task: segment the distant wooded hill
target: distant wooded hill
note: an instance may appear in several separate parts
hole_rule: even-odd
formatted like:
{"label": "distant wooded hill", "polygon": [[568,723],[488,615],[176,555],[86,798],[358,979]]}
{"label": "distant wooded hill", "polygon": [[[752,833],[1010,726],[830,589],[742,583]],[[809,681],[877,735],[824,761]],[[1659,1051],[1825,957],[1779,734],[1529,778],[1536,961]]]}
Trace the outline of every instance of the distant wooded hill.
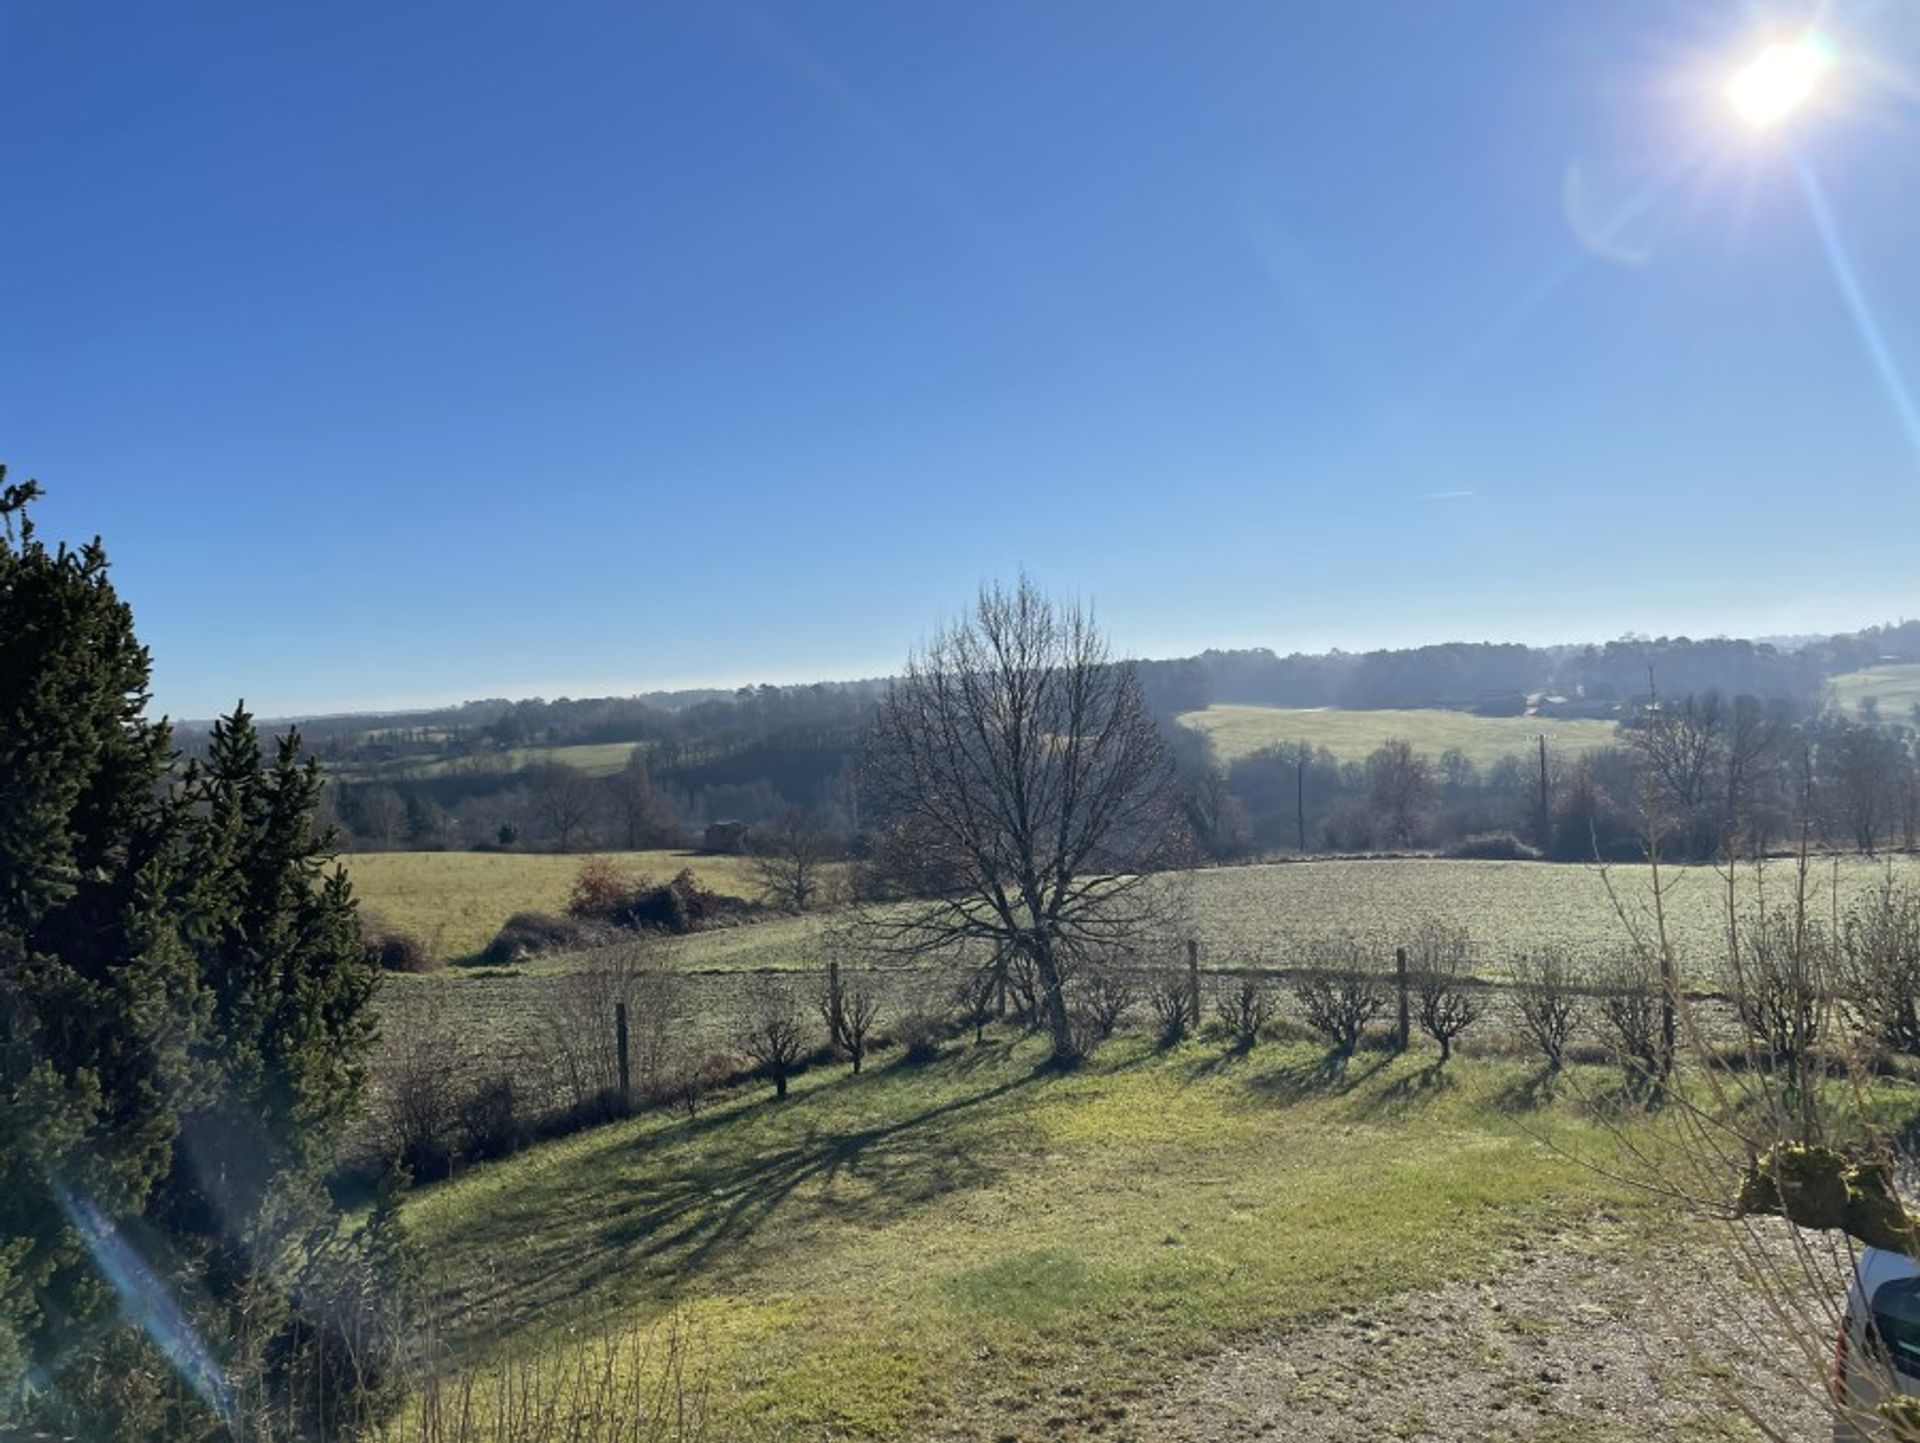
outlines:
{"label": "distant wooded hill", "polygon": [[[799,808],[848,837],[862,829],[851,761],[885,679],[582,699],[490,699],[413,712],[292,718],[329,769],[334,814],[357,845],[377,847],[642,847],[685,844],[711,821],[757,822]],[[1600,645],[1540,647],[1492,643],[1459,643],[1372,652],[1279,655],[1268,649],[1211,650],[1194,657],[1136,662],[1146,691],[1189,771],[1207,764],[1194,738],[1217,727],[1174,726],[1174,719],[1218,706],[1369,711],[1446,709],[1485,717],[1595,722],[1594,731],[1642,712],[1652,691],[1667,699],[1710,692],[1756,698],[1792,717],[1814,716],[1832,705],[1870,721],[1906,725],[1920,699],[1920,621],[1788,644],[1733,639],[1625,638]],[[179,729],[189,754],[203,733],[190,722]],[[1563,726],[1559,734],[1590,742],[1588,732]],[[1324,744],[1303,730],[1300,743]]]}

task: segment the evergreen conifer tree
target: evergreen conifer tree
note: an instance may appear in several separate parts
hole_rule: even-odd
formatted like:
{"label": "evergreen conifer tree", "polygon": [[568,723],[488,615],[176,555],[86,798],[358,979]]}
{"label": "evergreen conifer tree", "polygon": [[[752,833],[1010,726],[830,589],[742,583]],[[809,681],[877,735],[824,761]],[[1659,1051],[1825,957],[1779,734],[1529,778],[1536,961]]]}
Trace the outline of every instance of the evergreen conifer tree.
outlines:
{"label": "evergreen conifer tree", "polygon": [[[110,581],[102,544],[48,547],[31,525],[35,483],[7,486],[0,467],[0,1088],[0,1418],[29,1409],[97,1438],[218,1436],[245,1423],[236,1410],[283,1391],[300,1369],[298,1340],[326,1334],[326,1320],[302,1315],[315,1267],[314,1248],[333,1229],[320,1178],[362,1089],[377,969],[360,940],[351,891],[312,822],[323,779],[290,734],[267,756],[244,708],[218,724],[205,762],[177,772],[167,723],[147,720],[149,660]],[[280,1416],[296,1416],[299,1401],[276,1396]]]}

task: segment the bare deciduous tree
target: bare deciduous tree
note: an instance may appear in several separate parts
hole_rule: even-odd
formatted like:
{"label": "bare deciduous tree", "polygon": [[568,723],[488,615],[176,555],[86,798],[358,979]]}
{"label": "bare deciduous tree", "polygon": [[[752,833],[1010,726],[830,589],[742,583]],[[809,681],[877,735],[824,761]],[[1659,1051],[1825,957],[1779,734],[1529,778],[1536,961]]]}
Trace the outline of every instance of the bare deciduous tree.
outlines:
{"label": "bare deciduous tree", "polygon": [[1370,803],[1391,845],[1402,847],[1411,845],[1422,828],[1423,819],[1432,802],[1434,789],[1431,765],[1407,740],[1389,740],[1367,757],[1366,772]]}
{"label": "bare deciduous tree", "polygon": [[849,1059],[853,1074],[860,1074],[868,1045],[868,1038],[879,1012],[878,1001],[870,989],[858,983],[849,985],[844,982],[837,962],[829,962],[819,1004],[822,1018],[827,1028],[829,1043]]}
{"label": "bare deciduous tree", "polygon": [[554,838],[559,851],[568,852],[588,821],[592,805],[592,793],[586,776],[574,767],[555,762],[536,767],[529,776],[529,799],[536,819]]}
{"label": "bare deciduous tree", "polygon": [[679,840],[683,829],[677,809],[669,797],[653,784],[646,766],[644,749],[636,746],[628,766],[602,782],[603,801],[616,835],[622,837],[626,848],[632,850]]}
{"label": "bare deciduous tree", "polygon": [[1450,1059],[1453,1042],[1483,1014],[1483,993],[1473,985],[1470,975],[1471,939],[1466,929],[1431,921],[1417,931],[1410,952],[1414,969],[1420,1027],[1440,1045],[1442,1063]]}
{"label": "bare deciduous tree", "polygon": [[372,786],[354,793],[352,800],[359,821],[358,832],[382,847],[391,847],[407,823],[406,803],[395,790],[385,786]]}
{"label": "bare deciduous tree", "polygon": [[791,808],[769,825],[754,828],[750,838],[750,869],[757,888],[768,903],[787,912],[805,913],[822,900],[836,849],[832,837],[812,816]]}
{"label": "bare deciduous tree", "polygon": [[1548,947],[1517,958],[1512,965],[1516,1006],[1524,1029],[1539,1048],[1549,1071],[1558,1072],[1564,1064],[1565,1054],[1577,1020],[1578,990],[1572,965],[1564,950]]}
{"label": "bare deciduous tree", "polygon": [[1294,986],[1306,1024],[1327,1038],[1337,1053],[1349,1057],[1355,1050],[1366,1027],[1386,1012],[1390,994],[1384,978],[1373,968],[1363,943],[1347,942],[1333,947],[1334,961],[1303,973]]}
{"label": "bare deciduous tree", "polygon": [[1024,577],[1015,588],[986,587],[966,618],[940,631],[908,664],[880,707],[866,769],[866,796],[883,829],[880,853],[901,894],[922,900],[871,910],[866,922],[880,944],[895,952],[921,954],[982,942],[1031,964],[1038,984],[1038,1008],[1057,1062],[1080,1053],[1067,1000],[1067,977],[1079,959],[1113,953],[1145,929],[1157,912],[1155,873],[1184,851],[1171,761],[1131,666],[1115,661],[1087,609],[1054,604]]}
{"label": "bare deciduous tree", "polygon": [[1649,956],[1643,947],[1620,948],[1602,962],[1597,977],[1599,1011],[1631,1091],[1652,1095],[1662,1084],[1671,1070],[1672,1053],[1664,1039],[1668,1034],[1667,1016],[1670,994],[1664,979],[1663,958]]}
{"label": "bare deciduous tree", "polygon": [[1758,914],[1737,931],[1729,953],[1730,986],[1735,1012],[1748,1035],[1750,1060],[1780,1073],[1789,1103],[1801,1097],[1814,1048],[1825,1029],[1833,997],[1826,981],[1832,974],[1831,942],[1824,929],[1799,906]]}
{"label": "bare deciduous tree", "polygon": [[1251,844],[1251,826],[1245,807],[1231,789],[1226,770],[1210,763],[1185,781],[1181,789],[1182,805],[1198,848],[1208,856],[1221,861],[1243,855]]}
{"label": "bare deciduous tree", "polygon": [[763,1075],[774,1083],[776,1098],[784,1099],[788,1092],[788,1080],[804,1060],[808,1050],[807,1030],[799,1007],[791,991],[783,986],[772,986],[761,992],[744,1020],[741,1049]]}
{"label": "bare deciduous tree", "polygon": [[1244,974],[1230,981],[1223,981],[1215,997],[1215,1012],[1223,1028],[1238,1047],[1251,1048],[1274,1012],[1272,997],[1265,984],[1256,976]]}

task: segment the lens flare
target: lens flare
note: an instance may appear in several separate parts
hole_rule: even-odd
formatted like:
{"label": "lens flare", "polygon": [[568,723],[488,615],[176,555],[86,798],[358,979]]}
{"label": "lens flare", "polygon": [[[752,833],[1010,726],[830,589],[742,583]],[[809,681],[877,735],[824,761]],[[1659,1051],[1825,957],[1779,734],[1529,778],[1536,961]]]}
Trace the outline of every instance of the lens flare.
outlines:
{"label": "lens flare", "polygon": [[1816,32],[1810,30],[1793,42],[1770,45],[1731,78],[1723,93],[1736,112],[1747,123],[1758,128],[1770,128],[1781,122],[1811,99],[1823,74],[1834,63],[1830,45]]}
{"label": "lens flare", "polygon": [[233,1399],[217,1364],[194,1330],[180,1306],[158,1276],[110,1220],[87,1198],[61,1190],[56,1195],[68,1220],[85,1244],[100,1275],[117,1293],[123,1319],[141,1329],[205,1403],[224,1420],[231,1421]]}

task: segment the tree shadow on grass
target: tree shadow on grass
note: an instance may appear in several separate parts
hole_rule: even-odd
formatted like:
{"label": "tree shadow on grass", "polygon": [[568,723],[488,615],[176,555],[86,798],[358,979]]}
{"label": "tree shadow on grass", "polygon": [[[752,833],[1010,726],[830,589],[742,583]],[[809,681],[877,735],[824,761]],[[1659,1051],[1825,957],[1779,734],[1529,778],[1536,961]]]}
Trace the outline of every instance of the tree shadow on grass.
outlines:
{"label": "tree shadow on grass", "polygon": [[1334,1049],[1308,1061],[1281,1067],[1247,1079],[1247,1087],[1283,1106],[1294,1105],[1314,1098],[1344,1095],[1367,1081],[1392,1061],[1392,1054],[1375,1054],[1358,1064],[1353,1056]]}
{"label": "tree shadow on grass", "polygon": [[1509,1082],[1494,1093],[1490,1103],[1495,1111],[1505,1114],[1514,1114],[1536,1111],[1551,1104],[1557,1097],[1560,1077],[1557,1071],[1543,1064],[1526,1076]]}
{"label": "tree shadow on grass", "polygon": [[1255,1048],[1252,1040],[1234,1040],[1227,1045],[1200,1058],[1185,1067],[1185,1080],[1189,1083],[1199,1082],[1247,1059]]}
{"label": "tree shadow on grass", "polygon": [[790,1120],[800,1134],[788,1141],[706,1140],[711,1129],[746,1119],[734,1108],[641,1138],[632,1146],[673,1156],[658,1169],[611,1179],[580,1167],[563,1195],[547,1199],[538,1214],[522,1210],[501,1219],[504,1261],[464,1293],[460,1310],[469,1324],[499,1308],[504,1325],[582,1300],[615,1275],[664,1301],[699,1287],[708,1271],[808,1246],[805,1240],[828,1228],[876,1228],[939,1197],[990,1182],[1000,1168],[975,1150],[967,1115],[1041,1079],[1027,1074],[894,1120],[848,1131],[806,1120],[806,1097],[754,1105],[751,1114]]}
{"label": "tree shadow on grass", "polygon": [[1005,1065],[1019,1039],[1001,1036],[990,1036],[977,1043],[969,1035],[954,1044],[952,1068],[957,1074],[965,1077],[985,1068],[997,1068]]}
{"label": "tree shadow on grass", "polygon": [[1374,1118],[1400,1115],[1425,1104],[1454,1087],[1455,1080],[1446,1063],[1434,1059],[1372,1092],[1356,1104],[1356,1111],[1361,1118]]}

